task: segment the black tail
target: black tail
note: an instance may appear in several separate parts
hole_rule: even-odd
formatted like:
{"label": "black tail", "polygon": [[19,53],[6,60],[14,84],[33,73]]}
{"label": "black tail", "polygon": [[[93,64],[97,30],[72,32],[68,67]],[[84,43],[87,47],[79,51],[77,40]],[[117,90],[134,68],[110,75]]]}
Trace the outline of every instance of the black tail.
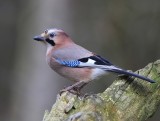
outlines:
{"label": "black tail", "polygon": [[118,74],[122,74],[130,76],[133,76],[143,80],[145,80],[151,83],[155,83],[155,81],[143,76],[130,72],[123,70],[116,69],[112,69],[110,70],[106,70],[109,72],[113,72]]}

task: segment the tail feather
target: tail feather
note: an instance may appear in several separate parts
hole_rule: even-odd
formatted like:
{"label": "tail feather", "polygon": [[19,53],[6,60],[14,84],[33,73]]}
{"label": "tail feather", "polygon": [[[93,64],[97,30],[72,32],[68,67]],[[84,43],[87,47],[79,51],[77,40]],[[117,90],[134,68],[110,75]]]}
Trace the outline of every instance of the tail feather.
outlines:
{"label": "tail feather", "polygon": [[140,75],[130,72],[120,69],[117,68],[117,69],[106,70],[109,72],[113,72],[119,74],[124,74],[129,76],[133,76],[143,80],[147,81],[151,83],[155,83],[155,81],[146,77]]}

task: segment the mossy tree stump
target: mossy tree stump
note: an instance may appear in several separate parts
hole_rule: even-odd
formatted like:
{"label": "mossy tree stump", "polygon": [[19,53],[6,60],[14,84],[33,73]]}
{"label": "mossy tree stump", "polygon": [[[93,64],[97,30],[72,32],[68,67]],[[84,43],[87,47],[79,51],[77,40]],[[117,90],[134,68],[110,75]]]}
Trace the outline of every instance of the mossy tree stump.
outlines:
{"label": "mossy tree stump", "polygon": [[149,83],[145,81],[135,78],[128,78],[120,77],[116,80],[115,80],[111,86],[106,89],[103,93],[95,94],[87,96],[80,97],[71,93],[67,92],[64,92],[60,97],[58,94],[56,103],[53,106],[50,112],[46,111],[44,116],[43,121],[142,121],[146,120],[152,116],[154,116],[153,115],[157,109],[160,103],[160,60],[157,61],[149,64],[144,68],[137,71],[136,73],[138,73],[152,79],[156,81],[156,83]]}

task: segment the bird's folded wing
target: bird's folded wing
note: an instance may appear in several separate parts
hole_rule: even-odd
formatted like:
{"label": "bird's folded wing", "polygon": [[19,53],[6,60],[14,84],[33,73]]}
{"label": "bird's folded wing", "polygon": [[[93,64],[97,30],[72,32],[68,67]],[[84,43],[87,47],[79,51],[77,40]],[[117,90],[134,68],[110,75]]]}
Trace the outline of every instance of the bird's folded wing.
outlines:
{"label": "bird's folded wing", "polygon": [[130,72],[127,71],[115,66],[105,59],[99,56],[91,56],[89,57],[83,58],[76,60],[66,60],[56,59],[56,61],[60,64],[68,67],[79,68],[87,67],[88,68],[96,68],[103,69],[105,71],[111,72],[119,74],[124,74],[129,76],[133,76],[147,81],[152,83],[156,82],[155,81],[146,77]]}
{"label": "bird's folded wing", "polygon": [[116,67],[114,66],[113,65],[113,64],[109,62],[109,61],[105,59],[100,56],[96,55],[97,56],[93,56],[82,58],[75,60],[66,60],[58,59],[57,57],[56,61],[60,64],[68,67],[74,67],[78,68],[79,66],[79,68],[83,67],[98,68],[104,68],[104,65],[106,69],[106,66],[111,67]]}

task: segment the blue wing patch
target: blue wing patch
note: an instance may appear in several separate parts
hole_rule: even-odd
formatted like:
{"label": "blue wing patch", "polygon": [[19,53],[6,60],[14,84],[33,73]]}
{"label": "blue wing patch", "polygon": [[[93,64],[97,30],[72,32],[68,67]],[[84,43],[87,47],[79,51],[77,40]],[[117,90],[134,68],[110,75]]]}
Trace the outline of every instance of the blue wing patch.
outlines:
{"label": "blue wing patch", "polygon": [[78,67],[80,65],[80,61],[76,60],[66,60],[56,59],[59,64],[69,67]]}
{"label": "blue wing patch", "polygon": [[83,67],[88,67],[103,66],[104,65],[109,66],[114,65],[110,63],[110,62],[103,58],[97,55],[98,56],[92,56],[84,58],[83,58],[76,60],[68,60],[56,59],[57,62],[62,65],[69,67],[80,67],[78,68]]}

